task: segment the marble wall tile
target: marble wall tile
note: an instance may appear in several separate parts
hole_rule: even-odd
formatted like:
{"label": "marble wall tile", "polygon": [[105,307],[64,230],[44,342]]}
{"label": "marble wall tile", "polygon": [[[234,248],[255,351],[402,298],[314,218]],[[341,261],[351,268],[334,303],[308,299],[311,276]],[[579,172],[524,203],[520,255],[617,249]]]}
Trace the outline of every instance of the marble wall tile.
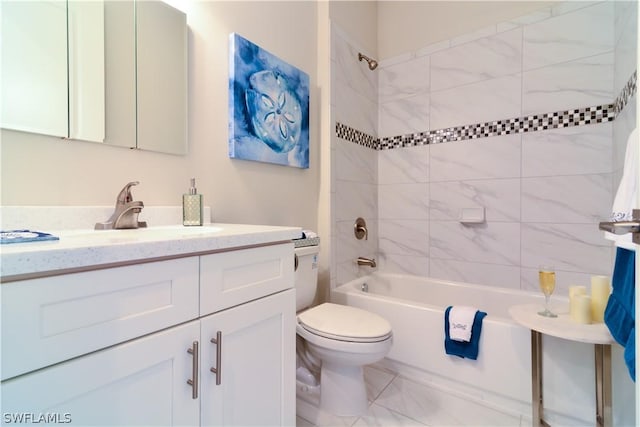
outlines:
{"label": "marble wall tile", "polygon": [[377,152],[361,145],[339,139],[336,145],[336,149],[334,162],[335,168],[335,175],[337,180],[350,181],[365,183],[372,183],[376,182],[377,176]]}
{"label": "marble wall tile", "polygon": [[430,277],[461,282],[465,283],[499,287],[511,289],[520,289],[520,267],[516,266],[491,264],[444,259],[431,258],[429,264]]}
{"label": "marble wall tile", "polygon": [[511,135],[431,145],[430,150],[430,182],[470,180],[475,179],[507,178],[520,177],[520,135]]}
{"label": "marble wall tile", "polygon": [[378,263],[378,268],[386,273],[391,273],[415,275],[423,277],[431,277],[429,266],[429,258],[426,256],[416,256],[400,255],[385,253],[380,253],[377,259]]}
{"label": "marble wall tile", "polygon": [[479,39],[488,37],[496,34],[496,25],[490,25],[485,27],[484,27],[468,33],[452,38],[450,41],[452,47],[474,41]]}
{"label": "marble wall tile", "polygon": [[[561,1],[551,6],[552,16],[557,16],[577,11],[577,10],[592,6],[603,2],[603,0],[584,0],[579,1]],[[604,0],[605,2],[610,0]]]}
{"label": "marble wall tile", "polygon": [[608,104],[615,98],[613,91],[613,53],[602,54],[537,69],[523,73],[523,83],[522,114],[527,115],[537,113],[543,113],[581,107]]}
{"label": "marble wall tile", "polygon": [[415,256],[429,256],[429,222],[425,220],[387,220],[381,219],[379,222],[379,250],[381,254],[389,254]]}
{"label": "marble wall tile", "polygon": [[[591,274],[596,275],[597,273],[564,271],[560,270],[556,270],[556,286],[551,301],[553,304],[554,296],[569,297],[569,287],[573,285],[580,285],[585,286],[590,289]],[[527,291],[536,292],[540,292],[538,277],[538,268],[521,268],[521,289]]]}
{"label": "marble wall tile", "polygon": [[[582,8],[572,13],[567,13],[524,27],[523,40],[523,64],[524,70],[529,70],[611,51],[614,45],[613,18],[613,2],[602,2],[589,7]],[[577,2],[563,2],[567,3],[579,3]]]}
{"label": "marble wall tile", "polygon": [[429,122],[430,96],[426,91],[417,95],[380,104],[378,122],[379,123],[378,132],[378,137],[387,137],[421,132],[430,128]]}
{"label": "marble wall tile", "polygon": [[615,53],[614,82],[613,90],[616,96],[622,90],[637,67],[638,24],[636,19],[638,11],[638,2],[615,1],[615,8],[616,12],[615,29],[616,34]]}
{"label": "marble wall tile", "polygon": [[589,272],[593,274],[610,274],[611,268],[611,243],[603,238],[603,232],[599,230],[596,224],[564,224],[544,223],[522,223],[521,235],[522,243],[522,266],[534,268],[541,264],[553,264],[557,270],[577,272]]}
{"label": "marble wall tile", "polygon": [[463,181],[435,182],[430,184],[430,198],[429,205],[430,211],[429,218],[435,220],[458,220],[461,208],[481,207],[485,208],[486,221],[520,221],[520,179],[490,179]]}
{"label": "marble wall tile", "polygon": [[596,223],[609,217],[612,200],[612,181],[611,174],[599,174],[597,175],[585,175],[550,177],[528,178],[522,179],[522,222],[579,223]]}
{"label": "marble wall tile", "polygon": [[378,184],[385,184],[410,183],[419,182],[428,182],[429,172],[429,160],[430,146],[420,146],[400,149],[378,151]]}
{"label": "marble wall tile", "polygon": [[416,57],[424,56],[425,55],[429,55],[436,52],[447,49],[451,46],[451,40],[445,40],[428,45],[416,51]]}
{"label": "marble wall tile", "polygon": [[504,21],[496,25],[497,32],[509,31],[516,28],[526,25],[541,21],[547,19],[551,16],[551,8],[544,8],[528,14],[517,17],[508,21]]}
{"label": "marble wall tile", "polygon": [[[614,188],[620,176],[627,136],[635,124],[635,97],[615,122],[375,152],[341,140],[335,143],[332,178],[335,255],[334,281],[340,284],[371,271],[356,266],[353,257],[376,256],[380,270],[423,275],[486,285],[537,290],[537,263],[552,260],[567,283],[610,271],[613,253],[594,223],[608,215]],[[357,61],[357,47],[343,32],[333,37],[332,113],[338,121],[380,138],[519,116],[610,103],[635,69],[635,53],[630,53],[638,31],[632,18],[636,3],[601,2],[567,2],[410,53],[383,60],[374,74]],[[374,221],[378,247],[352,240],[352,223],[358,215]],[[488,223],[465,227],[456,221],[461,207],[485,206]]]}
{"label": "marble wall tile", "polygon": [[378,230],[377,221],[373,220],[367,220],[367,226],[369,233],[368,239],[358,240],[353,233],[355,218],[351,221],[340,221],[336,222],[336,232],[335,239],[337,243],[336,254],[337,263],[354,262],[359,256],[374,257],[378,250]]}
{"label": "marble wall tile", "polygon": [[336,286],[347,283],[352,280],[367,274],[360,271],[359,266],[353,261],[349,260],[344,262],[338,263],[336,269]]}
{"label": "marble wall tile", "polygon": [[[333,73],[332,78],[332,102],[335,121],[337,121],[374,136],[377,135],[378,121],[378,109],[377,102],[370,99],[359,93],[347,84],[347,82],[341,73]],[[332,68],[335,70],[335,64]]]}
{"label": "marble wall tile", "polygon": [[456,46],[431,55],[431,91],[446,89],[462,85],[486,80],[507,75],[519,73],[521,69],[522,47],[522,28],[517,29]]}
{"label": "marble wall tile", "polygon": [[583,126],[530,133],[522,135],[522,177],[607,173],[611,172],[612,126],[611,122],[593,125]]}
{"label": "marble wall tile", "polygon": [[521,110],[521,74],[515,74],[444,90],[431,92],[430,124],[432,129],[440,129],[460,125],[478,123],[508,118],[519,117]]}
{"label": "marble wall tile", "polygon": [[410,61],[416,57],[416,54],[413,52],[407,52],[388,58],[380,59],[378,63],[379,65],[379,69],[387,68],[391,66]]}
{"label": "marble wall tile", "polygon": [[429,185],[426,183],[412,183],[408,184],[391,184],[378,186],[378,218],[383,219],[416,219],[427,220],[429,216]]}
{"label": "marble wall tile", "polygon": [[[359,49],[343,37],[344,33],[340,30],[335,30],[331,32],[332,36],[332,47],[331,52],[333,64],[332,65],[332,71],[342,76],[346,84],[357,93],[373,102],[377,102],[377,75],[369,70],[365,63],[358,60]],[[366,51],[361,53],[367,54]]]}
{"label": "marble wall tile", "polygon": [[616,179],[614,179],[614,189],[617,189],[624,165],[625,155],[629,136],[636,126],[636,99],[637,95],[633,95],[625,108],[617,117],[613,124],[613,162],[612,169],[616,174]]}
{"label": "marble wall tile", "polygon": [[633,0],[615,0],[614,3],[614,20],[615,40],[618,41],[621,35],[624,22],[628,19],[633,19],[637,6],[637,1]]}
{"label": "marble wall tile", "polygon": [[416,95],[420,93],[429,91],[430,75],[430,56],[421,56],[401,63],[378,69],[378,102],[383,103]]}
{"label": "marble wall tile", "polygon": [[354,221],[358,217],[362,217],[366,219],[377,217],[377,186],[374,184],[370,184],[346,181],[338,181],[337,186],[335,199],[336,203],[336,221]]}
{"label": "marble wall tile", "polygon": [[430,244],[429,251],[430,259],[451,259],[455,260],[516,266],[520,264],[520,223],[512,222],[496,222],[480,224],[466,225],[461,224],[456,221],[438,221],[430,220],[429,237]]}

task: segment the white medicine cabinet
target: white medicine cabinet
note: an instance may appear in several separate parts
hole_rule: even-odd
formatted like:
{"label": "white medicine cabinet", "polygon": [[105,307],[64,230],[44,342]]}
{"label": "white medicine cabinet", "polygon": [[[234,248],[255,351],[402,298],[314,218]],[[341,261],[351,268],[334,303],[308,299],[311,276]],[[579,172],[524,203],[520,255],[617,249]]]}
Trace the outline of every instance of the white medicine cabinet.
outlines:
{"label": "white medicine cabinet", "polygon": [[187,28],[186,14],[158,0],[146,1],[122,1],[45,0],[33,1],[3,0],[0,8],[2,48],[2,110],[0,116],[2,128],[72,139],[174,154],[185,154],[187,150]]}

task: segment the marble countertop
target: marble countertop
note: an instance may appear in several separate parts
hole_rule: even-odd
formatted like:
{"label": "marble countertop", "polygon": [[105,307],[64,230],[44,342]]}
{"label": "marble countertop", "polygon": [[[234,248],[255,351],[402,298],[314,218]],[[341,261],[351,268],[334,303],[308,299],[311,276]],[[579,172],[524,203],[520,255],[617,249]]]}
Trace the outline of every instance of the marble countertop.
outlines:
{"label": "marble countertop", "polygon": [[569,315],[568,306],[562,307],[557,307],[555,312],[559,316],[556,318],[549,318],[541,316],[537,314],[543,307],[538,304],[526,304],[509,307],[509,312],[513,319],[518,323],[532,330],[548,335],[564,339],[586,343],[597,344],[612,344],[615,342],[608,329],[604,323],[584,324],[580,324],[572,321]]}
{"label": "marble countertop", "polygon": [[0,246],[0,276],[3,282],[21,279],[26,277],[63,270],[86,269],[90,267],[186,255],[289,240],[301,237],[301,228],[295,227],[213,223],[198,227],[185,227],[181,225],[169,225],[127,230],[96,230],[88,229],[51,231],[47,232],[59,237],[59,241],[51,241],[5,244]]}

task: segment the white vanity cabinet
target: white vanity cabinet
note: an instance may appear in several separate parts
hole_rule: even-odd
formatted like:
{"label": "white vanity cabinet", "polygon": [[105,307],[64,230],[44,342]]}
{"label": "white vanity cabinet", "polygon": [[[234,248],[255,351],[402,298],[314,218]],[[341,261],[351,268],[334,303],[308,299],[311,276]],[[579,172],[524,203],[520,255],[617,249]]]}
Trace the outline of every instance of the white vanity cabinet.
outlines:
{"label": "white vanity cabinet", "polygon": [[293,288],[293,244],[289,242],[234,250],[225,250],[154,262],[2,283],[2,378],[1,391],[3,423],[27,422],[40,423],[45,419],[80,425],[195,425],[237,426],[258,425],[295,425],[295,292]]}

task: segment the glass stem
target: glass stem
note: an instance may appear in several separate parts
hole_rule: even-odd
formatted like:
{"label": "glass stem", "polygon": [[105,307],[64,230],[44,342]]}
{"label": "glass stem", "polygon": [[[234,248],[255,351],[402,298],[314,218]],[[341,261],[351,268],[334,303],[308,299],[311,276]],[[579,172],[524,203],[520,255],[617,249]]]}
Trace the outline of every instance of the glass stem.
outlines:
{"label": "glass stem", "polygon": [[545,312],[549,312],[549,303],[550,295],[546,294],[545,295]]}

